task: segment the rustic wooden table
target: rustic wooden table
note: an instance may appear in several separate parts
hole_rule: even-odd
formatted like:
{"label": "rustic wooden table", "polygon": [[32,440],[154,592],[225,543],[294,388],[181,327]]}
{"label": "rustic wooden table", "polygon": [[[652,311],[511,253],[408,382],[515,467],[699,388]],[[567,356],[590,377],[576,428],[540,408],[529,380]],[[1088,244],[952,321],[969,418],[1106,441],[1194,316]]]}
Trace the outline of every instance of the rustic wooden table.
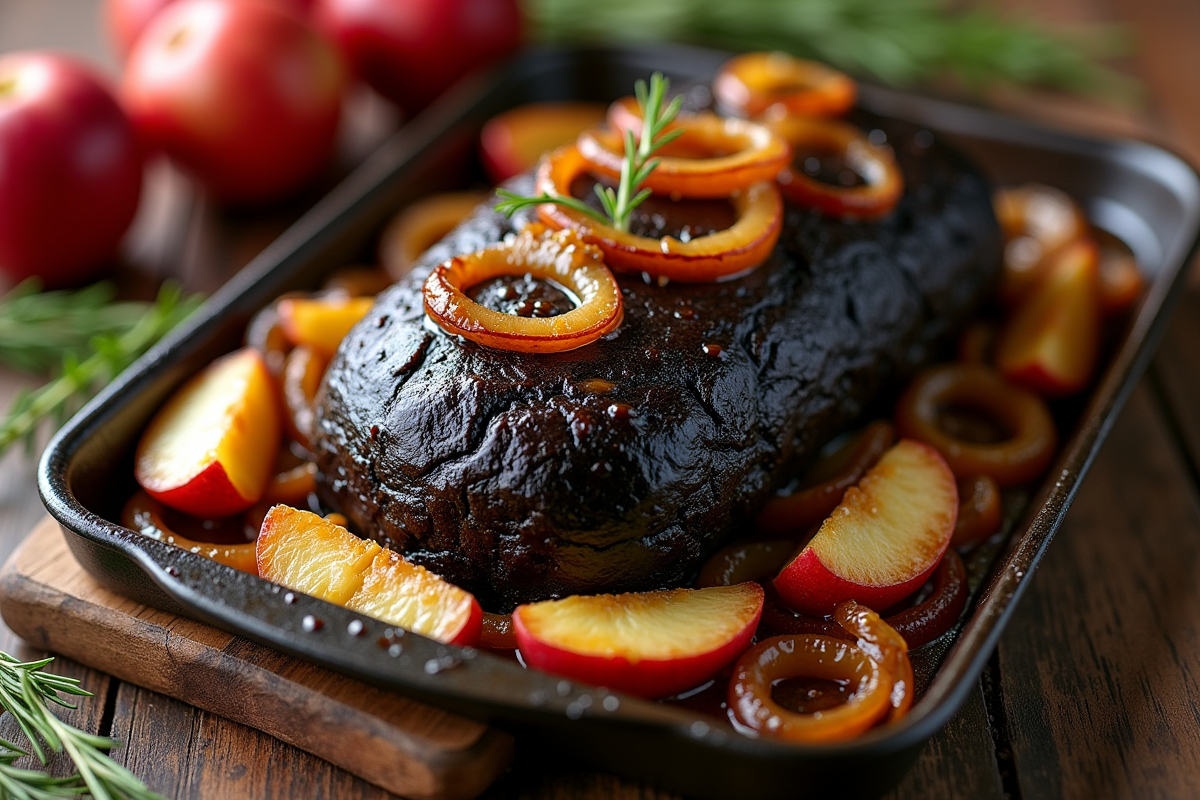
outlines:
{"label": "rustic wooden table", "polygon": [[[935,737],[892,798],[1193,797],[1200,794],[1200,441],[1200,270],[1199,265],[1153,366],[1127,405],[993,656],[977,691],[942,733]],[[170,797],[391,797],[386,793],[273,738],[62,659],[55,668],[79,677],[96,696],[72,715],[76,723],[124,742],[114,755],[155,789]],[[1148,87],[1145,109],[1127,113],[1083,101],[1002,93],[989,99],[1001,107],[1074,129],[1140,136],[1162,142],[1200,162],[1200,3],[1194,0],[1009,0],[1006,5],[1057,23],[1124,21],[1138,40],[1138,55],[1124,66]],[[243,264],[287,224],[288,209],[267,218],[230,217],[196,203],[169,172],[155,171],[132,257],[141,270],[123,277],[132,287],[148,284],[147,276],[178,274],[193,288],[208,291]],[[102,37],[97,0],[5,0],[0,5],[0,52],[45,46],[74,51],[116,71]],[[664,794],[609,776],[575,771],[519,749],[516,768],[486,794],[491,798],[658,798]],[[0,460],[0,557],[5,557],[44,514],[34,488],[33,463],[21,453]],[[0,371],[0,405],[28,380]],[[25,646],[0,626],[0,649],[20,652]],[[12,736],[10,719],[0,721],[0,736]]]}

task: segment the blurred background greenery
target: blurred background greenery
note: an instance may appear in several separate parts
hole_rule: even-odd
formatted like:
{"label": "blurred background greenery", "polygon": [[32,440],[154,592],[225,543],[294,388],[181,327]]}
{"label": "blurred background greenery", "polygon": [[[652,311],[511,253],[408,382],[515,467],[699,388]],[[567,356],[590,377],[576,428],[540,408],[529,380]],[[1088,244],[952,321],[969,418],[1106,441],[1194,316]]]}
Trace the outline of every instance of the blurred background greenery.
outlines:
{"label": "blurred background greenery", "polygon": [[780,50],[825,61],[862,78],[908,88],[938,82],[947,89],[976,93],[997,84],[1033,85],[1067,91],[1125,105],[1137,99],[1136,83],[1103,63],[1107,59],[1131,53],[1132,37],[1119,25],[1092,25],[1070,29],[1054,29],[1021,13],[1001,10],[987,2],[960,3],[949,0],[644,0],[524,0],[523,6],[538,36],[553,41],[624,41],[675,40],[738,50]]}

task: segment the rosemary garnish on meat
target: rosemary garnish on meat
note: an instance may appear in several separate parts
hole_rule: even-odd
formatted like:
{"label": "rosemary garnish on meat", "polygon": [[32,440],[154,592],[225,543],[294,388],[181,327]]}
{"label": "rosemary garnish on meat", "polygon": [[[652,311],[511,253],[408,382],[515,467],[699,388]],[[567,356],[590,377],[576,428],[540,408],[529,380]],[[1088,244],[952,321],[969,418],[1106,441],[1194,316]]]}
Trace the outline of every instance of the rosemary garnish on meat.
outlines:
{"label": "rosemary garnish on meat", "polygon": [[48,761],[47,749],[57,753],[66,753],[75,766],[77,773],[65,778],[54,778],[35,771],[15,767],[13,761],[28,754],[26,750],[0,738],[0,796],[29,800],[41,800],[88,795],[97,800],[166,800],[150,790],[128,770],[108,757],[105,752],[117,744],[112,739],[90,734],[64,722],[53,714],[50,704],[74,708],[63,696],[92,697],[91,693],[81,688],[78,680],[41,671],[53,658],[23,662],[0,651],[0,704],[15,720],[28,741],[30,749],[43,765]]}
{"label": "rosemary garnish on meat", "polygon": [[594,189],[603,209],[602,213],[576,198],[566,195],[551,195],[543,191],[540,195],[531,198],[501,188],[497,193],[503,200],[496,205],[496,209],[508,216],[523,208],[548,203],[564,206],[622,231],[628,231],[632,211],[650,195],[651,191],[640,186],[661,162],[654,153],[682,134],[683,130],[665,131],[680,111],[682,97],[676,97],[663,107],[671,83],[660,72],[654,72],[648,88],[644,81],[638,80],[635,85],[635,93],[642,113],[643,123],[641,135],[637,139],[631,130],[625,130],[624,142],[625,148],[620,178],[616,189],[596,182]]}

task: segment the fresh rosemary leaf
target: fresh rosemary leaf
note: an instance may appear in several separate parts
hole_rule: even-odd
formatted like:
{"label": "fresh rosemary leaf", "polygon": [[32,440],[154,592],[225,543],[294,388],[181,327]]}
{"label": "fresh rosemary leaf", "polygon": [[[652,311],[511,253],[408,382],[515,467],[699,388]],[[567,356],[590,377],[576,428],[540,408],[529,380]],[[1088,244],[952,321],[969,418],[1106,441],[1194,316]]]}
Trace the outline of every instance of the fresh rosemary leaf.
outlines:
{"label": "fresh rosemary leaf", "polygon": [[161,289],[157,299],[152,304],[116,304],[137,306],[138,316],[124,322],[119,332],[93,334],[87,341],[85,349],[60,351],[56,354],[62,366],[57,376],[36,390],[20,392],[0,421],[0,455],[17,442],[25,441],[31,449],[44,422],[58,427],[88,399],[198,307],[201,297],[184,297],[177,286],[168,283]]}
{"label": "fresh rosemary leaf", "polygon": [[1096,26],[1070,33],[1050,31],[1028,19],[1000,13],[987,3],[964,4],[950,0],[659,0],[651,4],[643,0],[527,0],[525,8],[542,36],[552,40],[604,40],[617,41],[680,40],[737,50],[779,50],[826,61],[848,72],[906,87],[947,73],[975,91],[996,83],[1041,85],[1123,102],[1136,96],[1136,83],[1101,64],[1100,59],[1126,53],[1129,41],[1119,27]]}
{"label": "fresh rosemary leaf", "polygon": [[110,283],[99,283],[80,290],[41,291],[37,279],[28,279],[0,297],[0,361],[22,371],[44,374],[59,366],[65,353],[86,354],[94,337],[117,335],[130,329],[145,313],[148,304],[136,302],[113,302],[114,288]]}
{"label": "fresh rosemary leaf", "polygon": [[628,231],[632,213],[652,192],[639,186],[659,164],[659,159],[651,157],[662,147],[682,134],[681,130],[663,133],[678,114],[682,104],[682,98],[678,96],[662,107],[671,83],[661,73],[655,72],[648,86],[642,79],[635,83],[635,93],[644,118],[641,136],[636,138],[632,131],[626,129],[624,137],[624,156],[617,188],[595,184],[594,189],[603,209],[602,214],[576,198],[568,196],[552,196],[544,192],[535,197],[522,196],[507,190],[498,190],[501,199],[494,208],[508,216],[525,207],[551,203],[566,207],[623,231]]}
{"label": "fresh rosemary leaf", "polygon": [[51,712],[51,704],[73,707],[62,695],[91,697],[76,680],[41,671],[53,658],[24,662],[0,651],[0,705],[12,715],[28,740],[34,754],[44,765],[47,760],[46,749],[67,754],[78,772],[67,778],[53,778],[34,771],[16,768],[12,763],[26,751],[8,742],[0,742],[9,751],[0,755],[0,797],[24,800],[46,800],[87,794],[96,800],[166,800],[150,790],[131,773],[105,754],[116,744],[113,740],[87,733],[64,722]]}

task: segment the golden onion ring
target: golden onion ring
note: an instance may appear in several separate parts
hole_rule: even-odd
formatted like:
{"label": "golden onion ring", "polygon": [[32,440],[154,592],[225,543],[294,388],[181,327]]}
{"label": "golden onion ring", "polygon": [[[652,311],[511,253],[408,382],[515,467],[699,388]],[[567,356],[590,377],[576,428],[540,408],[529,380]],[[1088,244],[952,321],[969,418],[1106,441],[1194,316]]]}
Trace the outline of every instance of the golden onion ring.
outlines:
{"label": "golden onion ring", "polygon": [[[744,653],[735,664],[728,695],[728,705],[737,721],[760,734],[797,743],[825,743],[853,739],[882,721],[901,717],[912,704],[913,676],[904,639],[879,618],[876,613],[850,600],[838,606],[835,616],[839,624],[858,639],[857,643],[818,634],[785,635],[766,639]],[[854,689],[846,703],[808,715],[783,708],[771,697],[774,682],[798,676],[848,682]]]}
{"label": "golden onion ring", "polygon": [[[723,198],[761,182],[774,180],[791,159],[791,148],[783,138],[767,127],[746,120],[721,118],[711,113],[679,118],[672,129],[684,131],[681,136],[663,147],[657,154],[659,164],[640,185],[658,194],[690,198]],[[625,148],[622,130],[589,129],[580,134],[576,145],[594,173],[615,179],[620,178]],[[640,134],[640,116],[634,134]]]}
{"label": "golden onion ring", "polygon": [[890,149],[872,144],[858,127],[840,121],[790,117],[771,124],[801,155],[808,150],[841,156],[848,167],[862,177],[865,183],[861,186],[840,187],[817,180],[790,166],[781,173],[779,180],[786,196],[799,206],[817,209],[828,215],[874,219],[885,215],[893,209],[904,192],[904,178]]}
{"label": "golden onion ring", "polygon": [[[532,223],[511,239],[465,256],[456,257],[436,267],[424,284],[424,307],[429,317],[446,331],[493,348],[530,353],[562,352],[585,346],[617,328],[624,317],[621,291],[605,263],[600,249],[586,243],[572,231],[552,231]],[[492,310],[468,298],[463,290],[499,276],[522,274],[557,283],[578,297],[581,305],[562,315],[540,318],[525,318]]]}
{"label": "golden onion ring", "polygon": [[[781,232],[783,213],[782,201],[777,186],[761,182],[730,198],[739,219],[730,228],[683,242],[672,237],[650,238],[619,230],[578,212],[556,204],[543,204],[538,207],[539,218],[552,227],[572,230],[602,250],[606,261],[615,270],[647,274],[656,278],[690,282],[708,282],[738,276],[758,267],[769,256]],[[577,147],[560,148],[544,160],[537,173],[537,192],[557,196],[570,196],[570,187],[576,178],[588,172],[589,165]]]}
{"label": "golden onion ring", "polygon": [[848,75],[817,62],[801,59],[779,52],[757,52],[737,56],[724,64],[713,83],[713,91],[721,112],[754,118],[780,119],[795,115],[825,117],[842,115],[854,106],[857,91],[855,82]]}
{"label": "golden onion ring", "polygon": [[[966,479],[979,475],[988,475],[1002,488],[1018,486],[1040,476],[1053,458],[1057,445],[1057,434],[1052,417],[1043,400],[1033,393],[1008,383],[990,369],[982,365],[957,363],[933,367],[922,372],[908,385],[897,402],[894,424],[899,435],[924,442],[940,452],[956,476]],[[1005,440],[994,443],[977,443],[954,436],[940,426],[939,417],[943,409],[958,406],[978,410],[997,420],[1009,435]]]}
{"label": "golden onion ring", "polygon": [[388,225],[381,237],[379,248],[380,260],[393,280],[399,280],[407,274],[423,253],[438,242],[488,198],[487,194],[480,192],[463,191],[434,194],[418,200],[401,211]]}

